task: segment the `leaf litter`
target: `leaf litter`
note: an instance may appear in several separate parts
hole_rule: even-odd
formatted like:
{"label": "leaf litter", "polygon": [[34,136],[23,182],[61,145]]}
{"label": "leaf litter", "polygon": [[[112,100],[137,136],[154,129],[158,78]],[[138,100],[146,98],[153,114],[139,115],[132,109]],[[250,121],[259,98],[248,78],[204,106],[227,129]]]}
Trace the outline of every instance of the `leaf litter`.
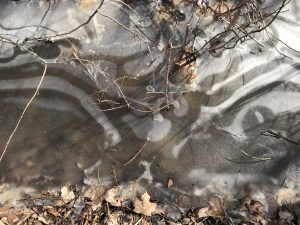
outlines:
{"label": "leaf litter", "polygon": [[141,189],[134,183],[129,185],[112,187],[102,186],[85,186],[81,187],[73,186],[64,186],[57,190],[38,193],[26,194],[22,200],[2,202],[0,206],[0,225],[20,224],[81,224],[85,225],[90,224],[101,224],[114,225],[121,224],[146,225],[151,224],[164,225],[195,224],[200,225],[223,224],[240,224],[242,225],[255,224],[261,225],[274,224],[298,225],[300,221],[299,210],[300,201],[299,201],[300,191],[284,188],[280,189],[274,197],[275,211],[275,215],[270,215],[268,211],[269,207],[264,200],[255,198],[248,194],[238,199],[233,203],[228,203],[224,197],[217,195],[213,195],[206,200],[204,204],[199,202],[200,207],[196,208],[191,208],[185,211],[178,209],[179,217],[173,218],[167,209],[170,205],[161,203],[152,198],[150,194],[145,190]]}

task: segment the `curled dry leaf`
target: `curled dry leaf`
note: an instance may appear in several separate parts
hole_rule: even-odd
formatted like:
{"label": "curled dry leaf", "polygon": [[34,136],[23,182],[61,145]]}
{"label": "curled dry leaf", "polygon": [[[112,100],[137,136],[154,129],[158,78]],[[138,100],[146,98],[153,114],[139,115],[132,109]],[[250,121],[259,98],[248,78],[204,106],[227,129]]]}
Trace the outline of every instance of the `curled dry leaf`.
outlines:
{"label": "curled dry leaf", "polygon": [[122,204],[122,199],[120,195],[120,192],[118,188],[112,188],[108,190],[105,195],[104,199],[109,203],[114,206],[121,206]]}
{"label": "curled dry leaf", "polygon": [[198,217],[200,218],[204,218],[208,216],[207,211],[208,213],[209,209],[208,207],[204,207],[204,208],[199,209],[197,215],[198,213]]}
{"label": "curled dry leaf", "polygon": [[146,216],[151,216],[152,213],[155,213],[157,206],[157,204],[155,203],[151,203],[150,201],[150,197],[148,193],[146,191],[141,197],[141,199],[139,199],[137,198],[134,202],[134,211],[137,213],[142,214]]}
{"label": "curled dry leaf", "polygon": [[287,188],[283,188],[279,190],[276,195],[276,199],[278,204],[281,205],[288,203],[289,204],[293,204],[300,201],[300,190],[298,190]]}
{"label": "curled dry leaf", "polygon": [[105,196],[106,188],[101,186],[91,186],[93,187],[89,187],[84,193],[84,196],[85,198],[89,198],[92,202],[92,209],[95,210],[101,206]]}
{"label": "curled dry leaf", "polygon": [[211,198],[209,202],[211,208],[214,213],[212,213],[216,215],[215,216],[219,217],[223,217],[224,215],[224,199],[220,197],[215,196]]}
{"label": "curled dry leaf", "polygon": [[210,216],[212,217],[216,217],[223,218],[224,216],[223,204],[223,200],[221,198],[217,197],[212,197],[209,201],[209,205],[211,206],[202,208],[199,209],[197,214],[199,218],[202,218]]}
{"label": "curled dry leaf", "polygon": [[64,202],[69,202],[75,198],[75,194],[69,187],[65,186],[61,188],[61,197]]}
{"label": "curled dry leaf", "polygon": [[97,204],[102,202],[104,198],[104,195],[106,191],[106,188],[101,186],[94,186],[90,187],[85,191],[84,196],[85,198],[89,198],[92,202]]}

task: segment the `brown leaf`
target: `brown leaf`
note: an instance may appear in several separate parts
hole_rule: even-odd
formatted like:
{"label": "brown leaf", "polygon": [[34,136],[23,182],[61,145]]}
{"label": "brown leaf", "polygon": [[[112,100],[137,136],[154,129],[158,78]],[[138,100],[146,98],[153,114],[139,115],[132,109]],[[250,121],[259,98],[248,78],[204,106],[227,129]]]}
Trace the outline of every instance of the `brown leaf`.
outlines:
{"label": "brown leaf", "polygon": [[93,187],[89,187],[86,191],[85,190],[84,197],[88,198],[92,201],[98,203],[98,202],[102,202],[104,198],[104,195],[106,191],[106,188],[105,188],[101,186],[91,186]]}
{"label": "brown leaf", "polygon": [[50,218],[47,217],[43,215],[41,215],[38,217],[38,221],[42,222],[44,224],[50,224],[51,222]]}
{"label": "brown leaf", "polygon": [[280,205],[287,203],[289,204],[293,204],[300,201],[300,190],[296,190],[288,188],[282,188],[277,192],[276,197],[277,203]]}
{"label": "brown leaf", "polygon": [[76,3],[79,9],[81,10],[85,10],[90,9],[96,6],[97,0],[77,0]]}
{"label": "brown leaf", "polygon": [[13,224],[17,222],[18,221],[19,221],[18,213],[20,213],[20,210],[12,208],[11,209],[7,207],[2,207],[4,208],[0,208],[0,218],[1,218],[5,217],[7,220],[9,224]]}
{"label": "brown leaf", "polygon": [[209,207],[205,207],[200,209],[199,208],[197,215],[198,213],[198,217],[200,218],[203,218],[208,216],[207,212],[209,211]]}
{"label": "brown leaf", "polygon": [[122,204],[122,199],[120,195],[119,189],[117,188],[112,188],[107,191],[104,199],[112,205],[115,206],[121,206]]}
{"label": "brown leaf", "polygon": [[84,196],[85,198],[89,198],[92,202],[92,209],[95,210],[100,207],[101,207],[103,201],[105,196],[106,188],[101,186],[93,186],[91,187],[90,187],[85,191]]}
{"label": "brown leaf", "polygon": [[59,212],[55,209],[53,208],[49,208],[48,211],[48,213],[56,217],[61,216]]}
{"label": "brown leaf", "polygon": [[209,208],[205,213],[208,215],[206,216],[218,217],[223,218],[224,216],[223,203],[223,199],[216,196],[210,198],[209,203],[210,207]]}
{"label": "brown leaf", "polygon": [[73,191],[72,190],[71,191],[69,187],[65,186],[61,188],[61,197],[64,202],[69,202],[75,198],[75,195]]}
{"label": "brown leaf", "polygon": [[257,215],[263,216],[265,214],[265,210],[264,206],[261,202],[253,200],[251,200],[251,201],[247,206],[248,210],[249,208],[249,213],[256,216]]}
{"label": "brown leaf", "polygon": [[173,0],[173,4],[176,6],[182,4],[183,2],[183,0]]}
{"label": "brown leaf", "polygon": [[120,217],[121,213],[118,211],[111,213],[108,214],[108,218],[106,223],[108,224],[106,225],[119,225],[120,223]]}
{"label": "brown leaf", "polygon": [[141,196],[141,200],[137,198],[134,203],[134,211],[137,213],[142,214],[146,216],[151,216],[151,214],[155,212],[157,207],[157,204],[155,203],[151,203],[150,201],[150,197],[148,193],[146,192]]}
{"label": "brown leaf", "polygon": [[172,187],[174,184],[174,183],[173,179],[169,178],[168,177],[167,183],[167,187],[168,189]]}
{"label": "brown leaf", "polygon": [[1,207],[0,210],[0,217],[5,217],[5,216],[9,215],[10,209],[7,207]]}

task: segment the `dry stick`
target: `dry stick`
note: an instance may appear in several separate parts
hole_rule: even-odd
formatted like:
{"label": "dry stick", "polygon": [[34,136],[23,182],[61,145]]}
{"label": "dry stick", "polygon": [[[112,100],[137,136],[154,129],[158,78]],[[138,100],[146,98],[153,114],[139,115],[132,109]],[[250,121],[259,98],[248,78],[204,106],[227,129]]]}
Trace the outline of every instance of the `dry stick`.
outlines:
{"label": "dry stick", "polygon": [[236,161],[232,159],[225,157],[224,159],[230,162],[240,164],[251,164],[258,163],[266,161],[267,160],[263,160],[251,161]]}
{"label": "dry stick", "polygon": [[[285,58],[287,58],[292,59],[292,58],[282,53],[277,47],[273,41],[270,36],[271,34],[268,30],[268,28],[266,28],[266,33],[271,43],[277,52]],[[255,8],[259,15],[261,20],[262,20],[262,23],[264,27],[265,25],[265,20],[262,14],[258,8],[253,4],[254,9]]]}
{"label": "dry stick", "polygon": [[101,2],[96,9],[89,17],[85,22],[81,24],[69,31],[52,35],[45,36],[39,37],[28,38],[26,41],[32,41],[50,39],[56,37],[67,35],[72,33],[76,31],[82,27],[88,24],[97,13],[102,6],[104,2],[104,0],[101,1]]}
{"label": "dry stick", "polygon": [[[277,40],[279,40],[279,43],[280,41],[281,40],[277,38],[277,39],[276,38],[276,36],[275,36],[267,30],[269,29],[267,27],[266,29],[266,33],[270,41],[275,49],[279,54],[283,56],[283,58],[287,58],[292,59],[292,58],[282,53],[277,47],[274,42],[271,38],[270,35],[274,36],[276,40]],[[257,11],[260,16],[260,17],[262,21],[263,26],[265,26],[265,22],[264,18],[262,14],[259,10],[254,4],[253,6]]]}
{"label": "dry stick", "polygon": [[[124,29],[131,33],[140,40],[147,45],[150,44],[147,41],[140,37],[138,33],[135,33],[135,32],[131,30],[127,27],[121,23],[116,19],[112,17],[107,15],[100,12],[100,10],[97,10],[97,11],[100,15],[113,21],[123,28]],[[151,42],[153,41],[146,36],[147,40],[148,38]]]}
{"label": "dry stick", "polygon": [[270,34],[266,28],[266,33],[272,45],[278,53],[282,56],[283,56],[283,60],[285,58],[292,59],[294,58],[288,56],[280,51],[277,47],[272,39],[271,40]]}
{"label": "dry stick", "polygon": [[36,96],[37,96],[40,89],[42,83],[46,74],[47,68],[48,66],[46,61],[40,57],[34,52],[30,50],[29,50],[23,46],[21,46],[14,42],[8,39],[1,37],[0,36],[0,41],[10,44],[17,47],[21,48],[39,59],[40,61],[44,63],[45,67],[44,66],[44,71],[39,82],[37,87],[33,95],[29,101],[26,105],[14,129],[9,137],[8,141],[7,141],[4,149],[1,155],[0,159],[0,163],[1,163],[4,156],[7,151],[9,145],[21,122],[28,108]]}
{"label": "dry stick", "polygon": [[[138,111],[141,111],[136,108],[132,106],[131,107],[131,103],[129,103],[121,88],[117,83],[118,80],[122,79],[124,80],[125,78],[137,80],[136,79],[135,77],[126,77],[128,76],[121,77],[117,79],[112,81],[112,83],[111,83],[109,78],[108,77],[104,75],[109,81],[110,83],[115,85],[120,93],[125,102],[126,102],[126,105],[124,105],[119,106],[108,109],[102,110],[98,110],[101,111],[113,111],[111,110],[122,108],[126,106],[127,105],[128,108],[131,108]],[[98,68],[102,70],[99,65],[97,65],[89,60],[82,59],[78,57],[78,55],[73,53],[73,54],[75,57],[75,58],[71,60],[77,60],[82,65],[86,72],[90,74],[91,75],[90,73],[83,63],[84,62],[86,62],[92,65],[92,66],[96,66]],[[109,87],[109,86],[105,89],[107,90]]]}
{"label": "dry stick", "polygon": [[[125,104],[120,106],[114,107],[107,109],[99,109],[98,111],[104,112],[107,111],[111,111],[117,109],[123,108],[125,107],[129,107],[134,110],[139,112],[146,113],[155,113],[160,111],[164,109],[169,107],[170,106],[175,102],[185,93],[193,92],[191,91],[181,91],[178,96],[178,97],[173,100],[174,101],[169,101],[169,103],[162,106],[162,107],[146,110],[142,110],[132,106],[132,103]],[[158,94],[163,95],[166,93],[164,92],[154,92],[150,94]],[[176,92],[169,92],[169,94],[174,94],[178,92]],[[142,104],[140,103],[136,101],[137,103]]]}
{"label": "dry stick", "polygon": [[167,53],[167,57],[166,70],[165,85],[165,93],[166,103],[168,106],[169,102],[169,81],[170,65],[170,60],[171,60],[170,58],[171,52],[170,48],[168,48]]}
{"label": "dry stick", "polygon": [[[277,8],[273,13],[272,12],[270,16],[273,15],[273,19],[272,17],[271,19],[266,25],[261,28],[254,30],[248,33],[248,35],[261,32],[262,31],[269,27],[275,20],[281,12],[284,7],[288,4],[289,4],[290,1],[288,0],[283,0],[281,6],[278,7],[280,8]],[[244,38],[245,37],[247,36],[242,36],[240,39]]]}
{"label": "dry stick", "polygon": [[7,141],[4,149],[0,158],[0,163],[1,163],[4,156],[7,151],[9,145],[20,124],[26,112],[30,105],[33,101],[36,96],[37,96],[40,89],[42,83],[46,74],[47,68],[47,63],[45,63],[45,65],[43,73],[36,89],[34,93],[31,98],[26,105],[14,129],[10,135],[8,141]]}
{"label": "dry stick", "polygon": [[[289,4],[290,1],[286,0],[283,0],[281,6],[278,7],[274,12],[269,15],[263,18],[265,19],[265,18],[273,16],[273,17],[271,20],[271,21],[261,28],[253,30],[240,37],[238,37],[235,41],[234,45],[230,48],[234,48],[240,40],[247,37],[251,34],[257,33],[262,31],[272,24],[277,17],[281,12],[284,7],[288,4]],[[222,36],[225,33],[229,31],[227,30],[218,34],[213,37],[202,46],[198,51],[199,52],[206,47],[206,45],[210,44],[212,41],[218,37]],[[209,50],[207,51],[216,49],[215,47],[213,48],[207,49]],[[228,43],[231,41],[229,40],[227,43]],[[237,7],[240,8],[241,6]]]}
{"label": "dry stick", "polygon": [[[238,29],[240,31],[246,35],[248,35],[247,31],[244,29],[238,24],[234,22],[233,27],[231,28],[235,28],[234,27]],[[265,47],[261,44],[257,41],[257,39],[256,41],[254,37],[249,36],[249,38],[250,38],[259,45],[263,47]],[[232,22],[227,20],[226,18],[222,17],[220,18],[225,22],[229,24],[232,24]],[[233,29],[232,32],[234,32]]]}
{"label": "dry stick", "polygon": [[50,10],[51,4],[51,0],[49,0],[49,2],[48,7],[41,20],[39,24],[36,29],[35,33],[37,33],[37,32],[41,26],[41,25],[46,17]]}
{"label": "dry stick", "polygon": [[251,158],[256,159],[263,161],[272,160],[272,157],[259,157],[253,156],[246,152],[241,149],[240,150],[241,152],[247,156]]}
{"label": "dry stick", "polygon": [[123,1],[121,0],[113,0],[122,4],[126,7],[133,11],[135,15],[139,18],[140,22],[144,20],[144,19],[140,17],[140,16],[137,12],[136,10],[135,10],[129,5]]}
{"label": "dry stick", "polygon": [[149,139],[148,137],[146,141],[143,145],[138,151],[130,160],[123,164],[123,166],[125,166],[132,162],[141,152],[146,146],[149,140]]}
{"label": "dry stick", "polygon": [[300,53],[300,51],[293,48],[286,43],[281,40],[273,34],[267,31],[271,36],[284,45],[291,50],[297,53]]}
{"label": "dry stick", "polygon": [[139,225],[143,218],[142,216],[134,225]]}

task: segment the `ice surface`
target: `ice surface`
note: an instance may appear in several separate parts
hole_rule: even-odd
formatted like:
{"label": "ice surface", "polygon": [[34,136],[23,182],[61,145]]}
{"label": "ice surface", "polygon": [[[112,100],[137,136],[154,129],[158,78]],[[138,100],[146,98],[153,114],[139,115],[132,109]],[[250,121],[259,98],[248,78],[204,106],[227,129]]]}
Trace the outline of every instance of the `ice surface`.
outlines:
{"label": "ice surface", "polygon": [[[250,41],[242,44],[217,56],[206,53],[197,60],[197,77],[193,84],[187,86],[191,91],[181,96],[170,95],[171,104],[168,110],[156,110],[164,104],[164,97],[143,99],[147,92],[164,92],[165,56],[161,51],[170,36],[169,28],[164,22],[159,25],[150,6],[139,0],[132,6],[136,13],[118,1],[106,1],[100,11],[111,18],[96,15],[89,24],[69,35],[52,38],[53,43],[31,42],[30,47],[42,57],[50,62],[60,59],[68,59],[75,47],[80,58],[93,62],[84,68],[80,63],[50,64],[39,94],[29,108],[1,164],[1,177],[5,180],[37,185],[41,187],[60,184],[68,181],[80,183],[96,178],[105,183],[115,183],[114,171],[119,182],[139,181],[162,198],[184,193],[199,195],[215,187],[221,192],[242,186],[248,182],[260,184],[280,184],[287,179],[296,184],[299,179],[300,74],[299,53],[290,49],[284,43],[295,49],[300,50],[299,2],[295,1],[290,2],[286,11],[270,26],[269,31],[283,41],[273,40],[276,50],[265,32],[257,36],[257,40],[264,46],[260,52],[256,44]],[[17,40],[44,35],[52,35],[54,31],[68,31],[84,22],[96,6],[81,11],[73,1],[54,1],[45,19],[39,24],[48,6],[47,1],[29,1],[13,2],[8,0],[0,2],[0,36]],[[0,147],[3,148],[22,111],[35,89],[43,70],[43,65],[29,54],[6,43],[1,43],[0,64]],[[106,94],[113,102],[123,98],[114,81],[126,76],[119,84],[132,107],[120,107],[114,103],[99,103],[99,92],[110,84]],[[210,20],[204,21],[209,25],[205,37],[199,37],[193,45],[196,49],[210,37]],[[185,23],[180,21],[174,44],[182,43]],[[284,139],[261,135],[266,130],[279,131]],[[171,177],[174,181],[174,189],[167,189],[165,183]],[[170,83],[170,92],[180,91],[183,87]],[[107,105],[113,105],[116,110],[107,110]],[[291,58],[283,58],[278,50]],[[144,19],[140,22],[137,15]],[[196,18],[191,18],[192,25]],[[141,148],[140,154],[134,157]],[[149,108],[155,112],[149,113]],[[28,166],[31,161],[34,166]]]}

